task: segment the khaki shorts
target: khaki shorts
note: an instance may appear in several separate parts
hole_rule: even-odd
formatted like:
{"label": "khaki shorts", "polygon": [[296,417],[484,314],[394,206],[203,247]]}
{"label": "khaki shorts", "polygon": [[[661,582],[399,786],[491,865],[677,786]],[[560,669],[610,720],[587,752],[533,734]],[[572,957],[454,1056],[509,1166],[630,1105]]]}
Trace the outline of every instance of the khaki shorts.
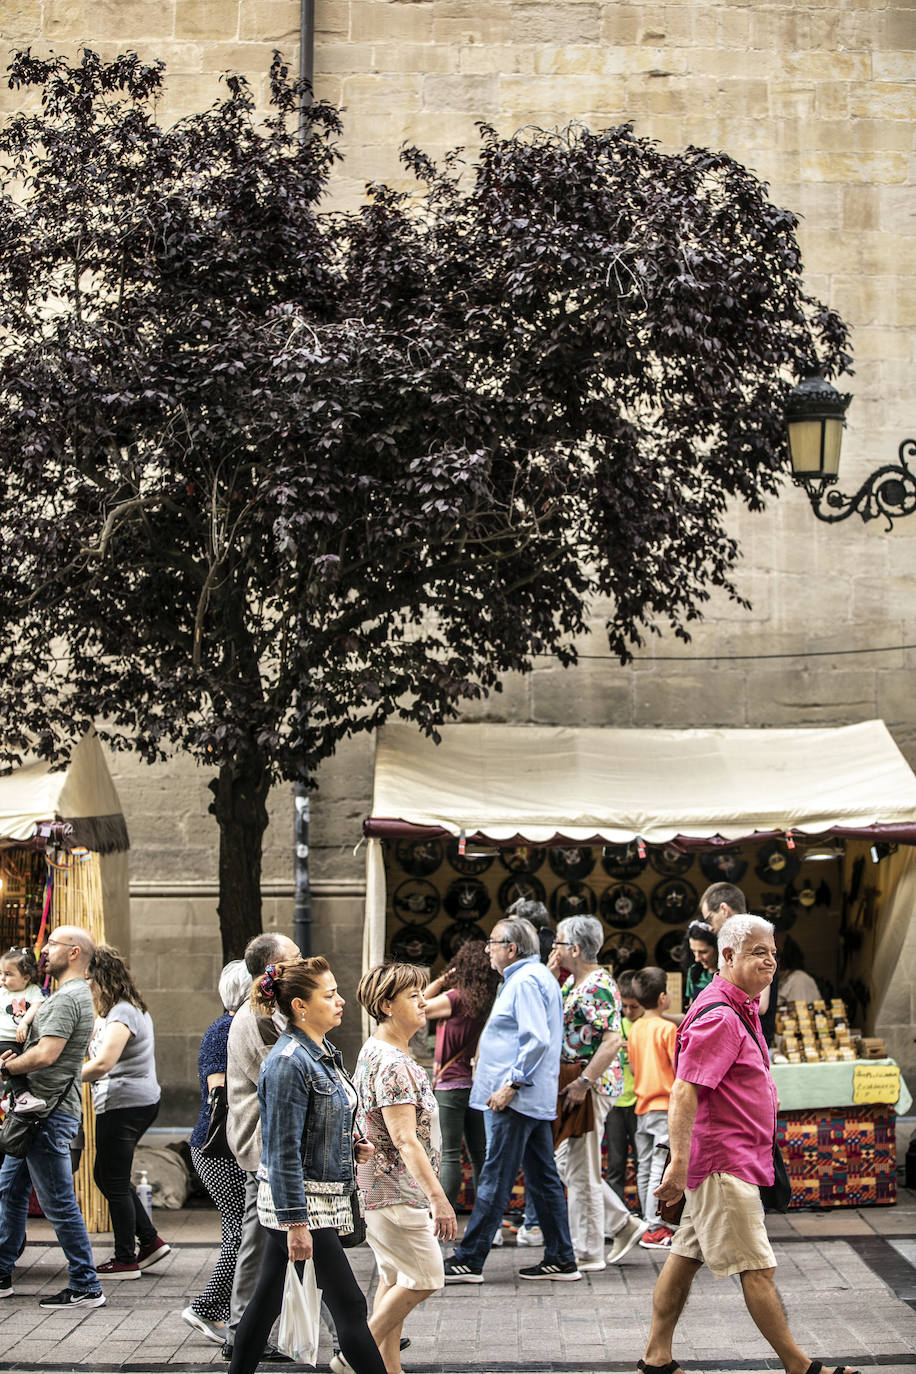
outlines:
{"label": "khaki shorts", "polygon": [[757,1186],[726,1173],[716,1173],[707,1177],[695,1191],[687,1190],[681,1224],[672,1241],[670,1252],[699,1262],[705,1262],[715,1277],[720,1278],[749,1271],[775,1268],[776,1262],[765,1227],[763,1208]]}
{"label": "khaki shorts", "polygon": [[443,1288],[445,1281],[442,1253],[434,1234],[432,1220],[426,1211],[402,1203],[366,1211],[367,1240],[377,1262],[381,1280],[389,1286],[397,1285],[407,1289],[436,1290]]}

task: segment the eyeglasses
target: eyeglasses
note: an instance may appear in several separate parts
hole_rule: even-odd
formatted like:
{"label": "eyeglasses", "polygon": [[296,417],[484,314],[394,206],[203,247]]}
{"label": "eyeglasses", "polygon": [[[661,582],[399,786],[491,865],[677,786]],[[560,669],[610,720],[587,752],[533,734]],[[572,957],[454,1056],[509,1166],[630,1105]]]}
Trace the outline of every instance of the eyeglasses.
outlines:
{"label": "eyeglasses", "polygon": [[46,942],[46,948],[52,945],[56,945],[67,948],[77,948],[77,946],[53,938],[49,938]]}
{"label": "eyeglasses", "polygon": [[503,939],[488,939],[484,942],[486,947],[494,945],[509,945],[515,943],[514,941]]}
{"label": "eyeglasses", "polygon": [[562,947],[573,947],[574,942],[570,942],[562,941],[555,939],[553,943],[553,948]]}

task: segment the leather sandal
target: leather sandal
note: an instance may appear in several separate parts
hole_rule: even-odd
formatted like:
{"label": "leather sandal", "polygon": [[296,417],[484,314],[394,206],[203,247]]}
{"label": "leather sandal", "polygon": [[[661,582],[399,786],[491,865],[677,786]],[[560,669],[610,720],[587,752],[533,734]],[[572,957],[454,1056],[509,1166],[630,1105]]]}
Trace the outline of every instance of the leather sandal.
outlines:
{"label": "leather sandal", "polygon": [[[673,1359],[668,1363],[661,1366],[649,1364],[642,1360],[637,1361],[637,1369],[641,1371],[641,1374],[676,1374],[680,1369],[679,1362]],[[805,1374],[820,1374],[812,1369]],[[841,1370],[838,1374],[842,1374]]]}
{"label": "leather sandal", "polygon": [[[818,1360],[813,1360],[807,1369],[806,1374],[823,1374],[824,1368],[824,1363]],[[841,1365],[834,1368],[829,1374],[844,1374],[847,1366]],[[860,1374],[859,1370],[852,1370],[852,1374]]]}

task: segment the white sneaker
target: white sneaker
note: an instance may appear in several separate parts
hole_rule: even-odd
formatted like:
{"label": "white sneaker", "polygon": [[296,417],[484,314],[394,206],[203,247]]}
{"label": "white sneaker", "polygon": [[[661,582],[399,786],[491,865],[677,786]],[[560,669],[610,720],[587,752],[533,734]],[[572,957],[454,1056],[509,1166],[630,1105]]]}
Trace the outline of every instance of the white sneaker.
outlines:
{"label": "white sneaker", "polygon": [[336,1353],[332,1355],[329,1361],[329,1368],[333,1374],[349,1374],[350,1367],[340,1351]]}
{"label": "white sneaker", "polygon": [[184,1321],[198,1331],[209,1341],[215,1344],[222,1345],[226,1336],[226,1324],[212,1321],[196,1313],[190,1305],[181,1312],[181,1316]]}
{"label": "white sneaker", "polygon": [[543,1247],[545,1243],[542,1230],[540,1226],[526,1227],[524,1224],[518,1228],[516,1243],[518,1247]]}
{"label": "white sneaker", "polygon": [[607,1265],[604,1259],[588,1260],[582,1260],[577,1258],[577,1266],[580,1272],[600,1272],[605,1270]]}
{"label": "white sneaker", "polygon": [[15,1100],[12,1110],[17,1114],[25,1114],[34,1113],[42,1110],[47,1106],[46,1099],[37,1096],[26,1090],[20,1093]]}
{"label": "white sneaker", "polygon": [[608,1264],[616,1264],[633,1248],[648,1229],[648,1223],[632,1215],[617,1234],[612,1238],[611,1247],[605,1256]]}
{"label": "white sneaker", "polygon": [[502,1229],[501,1225],[495,1233],[491,1242],[491,1248],[498,1248],[504,1246],[504,1241]]}

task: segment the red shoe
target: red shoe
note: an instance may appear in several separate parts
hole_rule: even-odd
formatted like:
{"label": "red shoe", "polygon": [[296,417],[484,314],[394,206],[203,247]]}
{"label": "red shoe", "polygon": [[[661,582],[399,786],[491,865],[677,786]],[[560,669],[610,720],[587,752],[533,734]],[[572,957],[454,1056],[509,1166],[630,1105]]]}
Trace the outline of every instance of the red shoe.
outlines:
{"label": "red shoe", "polygon": [[170,1253],[171,1248],[162,1238],[157,1236],[155,1241],[147,1245],[139,1247],[136,1264],[141,1271],[156,1264]]}
{"label": "red shoe", "polygon": [[125,1280],[140,1279],[141,1275],[138,1263],[121,1261],[113,1257],[111,1260],[96,1266],[96,1271],[100,1279],[108,1279]]}
{"label": "red shoe", "polygon": [[674,1232],[662,1224],[645,1232],[638,1242],[640,1247],[648,1249],[670,1249]]}

